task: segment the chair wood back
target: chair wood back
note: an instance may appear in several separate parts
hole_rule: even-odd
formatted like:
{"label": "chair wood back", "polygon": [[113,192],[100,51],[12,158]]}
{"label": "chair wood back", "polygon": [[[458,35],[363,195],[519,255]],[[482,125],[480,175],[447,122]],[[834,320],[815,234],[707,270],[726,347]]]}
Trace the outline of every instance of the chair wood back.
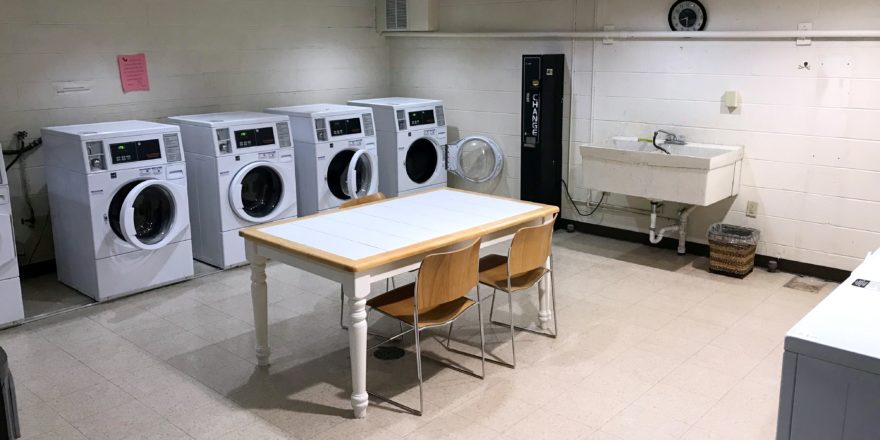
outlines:
{"label": "chair wood back", "polygon": [[479,278],[479,256],[481,239],[477,239],[470,244],[459,250],[443,253],[431,254],[423,259],[418,273],[416,285],[416,295],[420,312],[457,299],[464,296],[477,286]]}
{"label": "chair wood back", "polygon": [[340,209],[346,209],[365,204],[369,203],[383,200],[386,198],[384,194],[380,192],[379,192],[362,197],[348,200],[340,205]]}
{"label": "chair wood back", "polygon": [[508,270],[510,276],[521,274],[541,267],[545,267],[546,262],[551,252],[553,226],[557,217],[555,213],[552,219],[539,226],[525,227],[518,230],[515,234],[510,246],[508,258]]}

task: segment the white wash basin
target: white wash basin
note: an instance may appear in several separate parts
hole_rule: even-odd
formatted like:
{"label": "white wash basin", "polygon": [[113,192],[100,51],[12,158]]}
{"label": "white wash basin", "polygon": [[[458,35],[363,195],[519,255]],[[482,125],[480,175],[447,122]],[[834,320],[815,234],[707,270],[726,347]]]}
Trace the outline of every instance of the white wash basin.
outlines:
{"label": "white wash basin", "polygon": [[658,150],[649,142],[640,142],[635,137],[614,137],[609,145],[598,146],[584,145],[580,147],[583,165],[584,183],[587,188],[655,200],[675,202],[700,206],[707,206],[739,193],[743,147],[692,143],[684,145],[663,145],[671,154],[666,154]]}

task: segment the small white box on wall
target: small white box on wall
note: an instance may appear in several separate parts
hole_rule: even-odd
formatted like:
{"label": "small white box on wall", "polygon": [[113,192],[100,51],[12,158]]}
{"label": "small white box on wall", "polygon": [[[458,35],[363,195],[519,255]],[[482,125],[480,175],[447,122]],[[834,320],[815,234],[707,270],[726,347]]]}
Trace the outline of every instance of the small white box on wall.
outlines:
{"label": "small white box on wall", "polygon": [[724,94],[724,103],[726,107],[731,110],[738,109],[742,103],[742,99],[741,94],[737,91],[726,91]]}

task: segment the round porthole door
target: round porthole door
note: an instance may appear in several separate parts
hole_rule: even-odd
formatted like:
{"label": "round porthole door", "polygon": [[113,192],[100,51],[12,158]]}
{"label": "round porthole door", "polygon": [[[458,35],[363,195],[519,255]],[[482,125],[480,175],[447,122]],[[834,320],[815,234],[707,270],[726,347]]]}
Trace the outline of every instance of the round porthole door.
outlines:
{"label": "round porthole door", "polygon": [[335,155],[328,166],[327,183],[332,194],[340,200],[354,199],[368,195],[373,185],[373,171],[376,165],[366,150],[360,149],[358,150],[343,150]]}
{"label": "round porthole door", "polygon": [[483,183],[494,179],[500,175],[503,169],[504,157],[501,147],[491,138],[484,136],[470,136],[447,146],[448,161],[447,166],[449,171],[473,183]]}
{"label": "round porthole door", "polygon": [[256,223],[261,223],[271,221],[278,217],[285,208],[286,202],[287,190],[282,171],[277,164],[266,162],[256,162],[243,167],[232,180],[229,193],[230,203],[235,214],[245,220]]}
{"label": "round porthole door", "polygon": [[128,183],[118,190],[111,201],[108,218],[112,229],[118,237],[140,250],[154,250],[166,246],[187,226],[188,210],[186,195],[181,188],[159,180],[143,180]]}
{"label": "round porthole door", "polygon": [[404,167],[408,177],[411,181],[417,184],[422,184],[430,180],[435,175],[440,158],[438,147],[433,141],[427,138],[419,138],[414,141],[407,150],[404,160]]}

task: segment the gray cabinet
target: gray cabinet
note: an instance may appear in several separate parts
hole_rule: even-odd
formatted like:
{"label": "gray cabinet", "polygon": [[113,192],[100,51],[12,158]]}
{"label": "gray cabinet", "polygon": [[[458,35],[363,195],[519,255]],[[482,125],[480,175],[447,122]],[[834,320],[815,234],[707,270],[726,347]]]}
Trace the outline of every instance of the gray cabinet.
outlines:
{"label": "gray cabinet", "polygon": [[786,414],[780,413],[780,425],[788,424],[791,429],[787,433],[781,428],[778,433],[778,439],[807,440],[871,440],[880,439],[880,375],[873,374],[801,355],[787,353],[783,363],[795,363],[794,367],[783,369],[794,373],[794,377],[782,378],[791,385],[790,402]]}

